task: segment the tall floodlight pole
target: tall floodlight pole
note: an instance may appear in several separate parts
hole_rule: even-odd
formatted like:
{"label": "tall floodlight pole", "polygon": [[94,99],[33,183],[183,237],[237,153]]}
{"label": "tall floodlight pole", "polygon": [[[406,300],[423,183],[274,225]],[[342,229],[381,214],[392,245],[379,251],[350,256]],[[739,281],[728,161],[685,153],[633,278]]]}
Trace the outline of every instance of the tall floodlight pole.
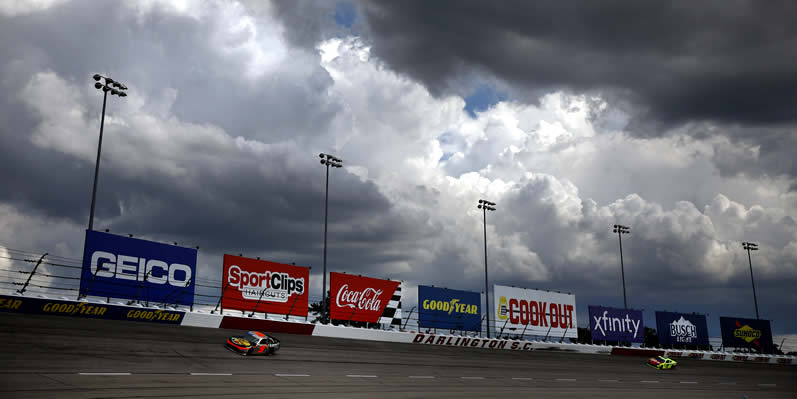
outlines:
{"label": "tall floodlight pole", "polygon": [[100,127],[97,157],[95,165],[95,170],[89,219],[88,230],[93,230],[93,226],[95,207],[96,195],[102,142],[103,134],[104,120],[107,98],[108,93],[122,97],[127,97],[125,91],[128,88],[123,84],[111,78],[96,74],[92,76],[95,81],[95,88],[104,92]]}
{"label": "tall floodlight pole", "polygon": [[326,186],[325,203],[324,238],[323,261],[323,274],[322,297],[322,301],[321,305],[322,311],[322,322],[327,322],[329,315],[326,306],[326,284],[327,272],[326,268],[327,260],[327,242],[328,220],[328,201],[329,179],[329,167],[338,168],[342,167],[342,160],[332,155],[322,153],[318,155],[321,158],[320,163],[326,166]]}
{"label": "tall floodlight pole", "polygon": [[753,275],[751,259],[750,251],[758,251],[758,245],[754,243],[750,242],[743,242],[742,244],[744,249],[747,251],[751,277],[751,281],[753,290],[754,300],[756,315],[756,319],[759,319],[759,312],[757,303],[757,299]]}
{"label": "tall floodlight pole", "polygon": [[624,267],[622,245],[622,234],[630,234],[630,228],[626,226],[615,224],[613,227],[613,232],[618,234],[619,245],[620,251],[621,271],[623,291],[624,306],[627,310],[627,303],[625,283],[624,272]]}
{"label": "tall floodlight pole", "polygon": [[487,248],[486,227],[486,211],[496,211],[495,203],[485,200],[480,199],[478,202],[480,204],[476,207],[483,210],[484,241],[485,272],[485,294],[486,308],[485,314],[487,315],[486,322],[487,338],[490,338],[490,314],[489,301],[488,278]]}

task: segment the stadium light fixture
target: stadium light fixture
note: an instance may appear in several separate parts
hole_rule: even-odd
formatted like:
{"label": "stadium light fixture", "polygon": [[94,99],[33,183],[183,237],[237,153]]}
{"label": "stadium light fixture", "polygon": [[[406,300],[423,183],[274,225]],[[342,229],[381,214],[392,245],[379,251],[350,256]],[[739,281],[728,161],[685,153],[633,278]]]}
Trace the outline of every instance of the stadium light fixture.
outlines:
{"label": "stadium light fixture", "polygon": [[754,298],[754,302],[756,314],[756,319],[759,319],[759,312],[757,302],[757,298],[755,288],[751,259],[750,251],[757,251],[759,246],[755,243],[749,242],[742,242],[743,247],[747,252],[751,278],[751,282],[753,291]]}
{"label": "stadium light fixture", "polygon": [[487,338],[490,338],[490,315],[489,300],[488,277],[487,248],[486,223],[486,211],[495,211],[496,203],[481,199],[478,202],[477,208],[483,211],[484,244],[485,273],[485,300],[486,308],[485,306]]}
{"label": "stadium light fixture", "polygon": [[329,180],[329,171],[330,167],[334,168],[338,168],[342,167],[342,160],[330,154],[320,153],[319,156],[321,158],[320,163],[326,166],[326,179],[325,202],[324,236],[323,263],[323,267],[322,300],[321,304],[322,322],[328,322],[329,315],[327,310],[326,303],[327,300],[326,295],[327,292],[326,287],[327,272],[326,268],[327,260],[327,243],[328,221],[328,202]]}
{"label": "stadium light fixture", "polygon": [[97,155],[92,193],[88,230],[93,230],[94,215],[95,211],[96,195],[98,179],[100,161],[106,105],[108,92],[110,91],[112,95],[116,95],[120,97],[126,97],[124,90],[127,90],[127,87],[111,78],[103,76],[95,73],[92,77],[96,82],[94,85],[95,88],[103,91],[103,102],[100,127]]}
{"label": "stadium light fixture", "polygon": [[626,226],[615,224],[613,227],[613,232],[618,234],[619,245],[620,251],[621,269],[622,283],[623,290],[624,308],[627,309],[627,300],[625,283],[624,272],[624,266],[622,246],[622,234],[630,234],[630,228]]}

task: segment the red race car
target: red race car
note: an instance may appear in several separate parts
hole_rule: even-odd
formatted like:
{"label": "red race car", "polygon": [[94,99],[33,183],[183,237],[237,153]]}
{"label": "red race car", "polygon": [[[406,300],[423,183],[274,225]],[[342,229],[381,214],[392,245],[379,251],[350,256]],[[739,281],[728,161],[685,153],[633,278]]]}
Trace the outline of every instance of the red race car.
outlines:
{"label": "red race car", "polygon": [[243,355],[265,355],[274,354],[280,349],[280,341],[276,338],[270,335],[257,331],[249,331],[246,335],[238,337],[232,337],[228,338],[225,344],[226,348],[236,353]]}

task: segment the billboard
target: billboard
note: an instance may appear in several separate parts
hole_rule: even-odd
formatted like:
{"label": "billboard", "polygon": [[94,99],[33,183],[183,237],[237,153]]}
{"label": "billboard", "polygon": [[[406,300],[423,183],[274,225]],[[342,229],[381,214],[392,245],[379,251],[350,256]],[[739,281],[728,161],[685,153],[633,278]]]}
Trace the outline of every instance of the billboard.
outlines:
{"label": "billboard", "polygon": [[192,305],[194,298],[197,250],[193,249],[95,231],[87,230],[86,235],[80,286],[82,295],[144,300],[159,302]]}
{"label": "billboard", "polygon": [[773,345],[771,329],[769,320],[739,318],[735,317],[720,317],[720,321],[722,342],[725,347],[743,348],[752,348],[765,353],[772,353],[773,349]]}
{"label": "billboard", "polygon": [[419,326],[426,328],[438,328],[454,330],[481,331],[481,293],[418,285]]}
{"label": "billboard", "polygon": [[377,323],[381,319],[399,286],[400,282],[396,281],[357,276],[340,273],[330,272],[330,318],[337,320],[347,320]]}
{"label": "billboard", "polygon": [[659,343],[663,345],[675,345],[679,344],[709,346],[707,324],[705,315],[656,311],[657,332]]}
{"label": "billboard", "polygon": [[233,309],[278,314],[289,314],[299,316],[306,316],[308,312],[309,292],[309,268],[278,263],[225,254],[223,260],[223,271],[224,293],[222,299],[222,307],[226,309]]}
{"label": "billboard", "polygon": [[577,338],[577,326],[575,296],[571,294],[494,285],[494,318],[496,331],[504,330],[514,333]]}
{"label": "billboard", "polygon": [[613,308],[598,306],[588,306],[591,335],[593,340],[604,340],[626,342],[644,343],[644,329],[643,314],[642,310]]}

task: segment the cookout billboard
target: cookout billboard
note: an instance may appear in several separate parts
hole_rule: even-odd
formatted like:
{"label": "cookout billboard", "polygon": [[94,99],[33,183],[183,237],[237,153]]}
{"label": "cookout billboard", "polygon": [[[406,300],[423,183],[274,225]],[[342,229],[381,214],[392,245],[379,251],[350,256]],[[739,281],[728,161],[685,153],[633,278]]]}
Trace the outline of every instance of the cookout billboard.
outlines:
{"label": "cookout billboard", "polygon": [[657,332],[659,343],[663,345],[675,345],[679,344],[694,345],[709,345],[707,324],[705,315],[697,314],[684,314],[680,313],[656,311]]}
{"label": "cookout billboard", "polygon": [[377,323],[385,310],[399,285],[399,281],[387,280],[330,272],[330,318],[338,320],[348,320]]}
{"label": "cookout billboard", "polygon": [[80,286],[80,291],[82,295],[145,300],[156,302],[192,305],[194,297],[194,279],[196,271],[197,250],[193,249],[95,231],[87,229],[86,234]]}
{"label": "cookout billboard", "polygon": [[644,329],[643,314],[641,310],[613,308],[598,306],[588,306],[591,335],[593,340],[603,340],[644,343]]}
{"label": "cookout billboard", "polygon": [[481,331],[481,314],[480,310],[481,294],[477,292],[464,291],[426,286],[418,286],[419,320],[419,326],[426,328],[438,328],[456,330]]}
{"label": "cookout billboard", "polygon": [[722,342],[725,347],[742,348],[752,348],[765,353],[772,353],[773,348],[773,344],[770,324],[769,320],[739,318],[733,317],[720,317]]}
{"label": "cookout billboard", "polygon": [[309,268],[295,266],[225,254],[223,265],[223,279],[225,286],[222,302],[222,308],[279,314],[289,314],[299,316],[306,316],[308,311],[308,300]]}
{"label": "cookout billboard", "polygon": [[526,334],[577,338],[577,322],[575,308],[575,295],[569,294],[495,285],[494,290],[495,317],[496,323],[494,327],[498,330],[504,329],[504,332]]}

